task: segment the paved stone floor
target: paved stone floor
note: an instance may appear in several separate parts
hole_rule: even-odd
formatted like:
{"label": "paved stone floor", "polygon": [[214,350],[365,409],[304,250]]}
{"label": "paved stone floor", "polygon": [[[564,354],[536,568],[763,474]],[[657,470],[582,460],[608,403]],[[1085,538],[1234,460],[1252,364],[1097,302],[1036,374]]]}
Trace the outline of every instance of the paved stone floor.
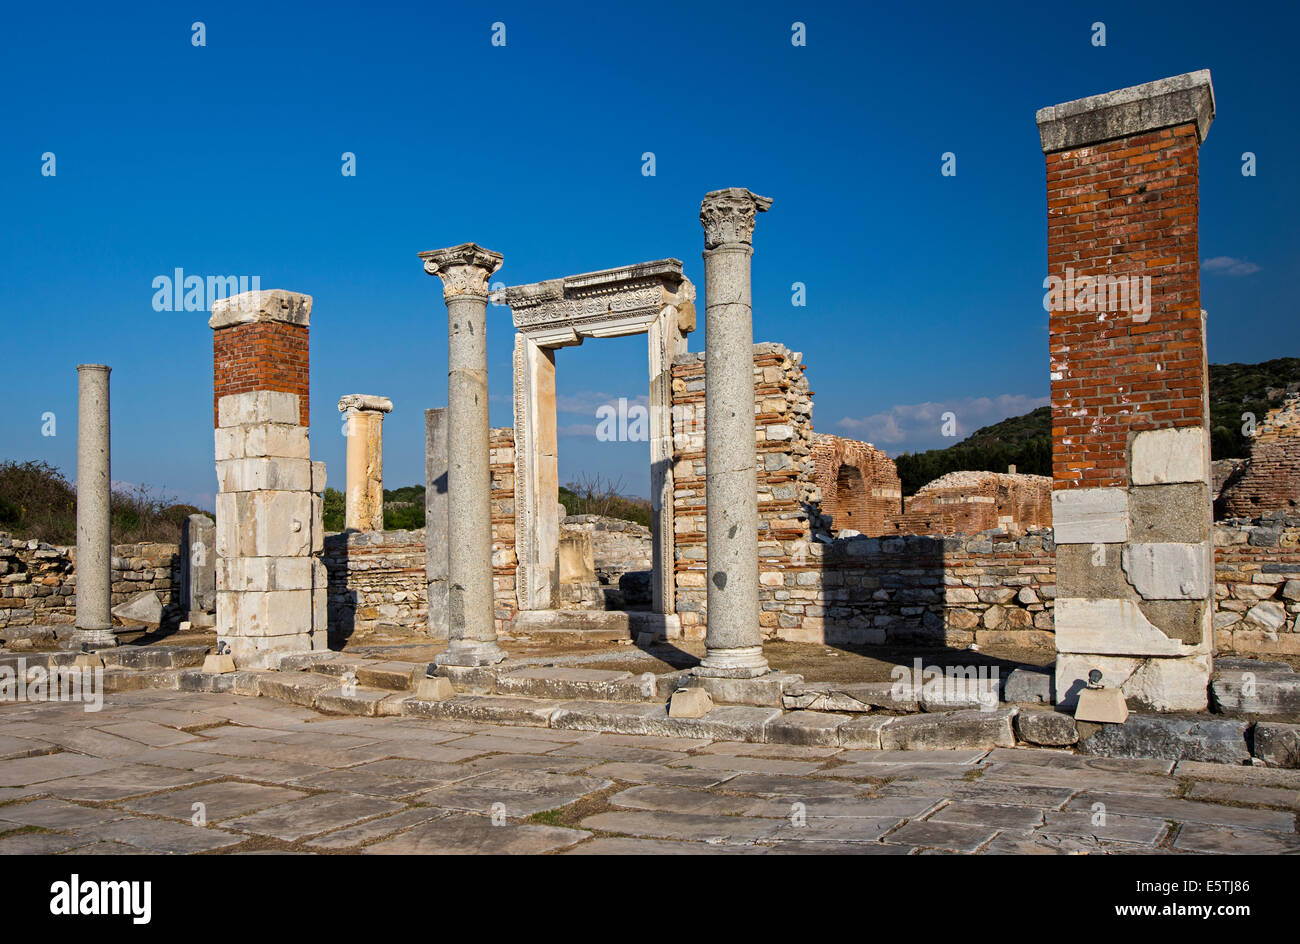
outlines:
{"label": "paved stone floor", "polygon": [[1165,761],[1104,759],[1033,750],[878,752],[616,735],[455,722],[332,717],[265,699],[159,691],[112,694],[101,712],[55,703],[0,706],[0,854],[237,852],[384,853],[837,853],[866,854],[985,853],[1299,853],[1300,772]]}

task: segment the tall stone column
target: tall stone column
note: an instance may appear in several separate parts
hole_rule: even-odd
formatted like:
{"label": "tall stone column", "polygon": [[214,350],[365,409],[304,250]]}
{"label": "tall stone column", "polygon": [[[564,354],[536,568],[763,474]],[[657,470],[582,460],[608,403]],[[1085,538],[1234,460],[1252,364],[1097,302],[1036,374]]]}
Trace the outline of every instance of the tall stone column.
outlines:
{"label": "tall stone column", "polygon": [[447,535],[449,516],[447,488],[447,408],[432,408],[425,411],[426,427],[426,486],[425,501],[426,521],[425,528],[427,595],[427,622],[429,635],[436,638],[448,638],[447,587],[449,561]]}
{"label": "tall stone column", "polygon": [[420,253],[426,272],[442,279],[448,314],[448,416],[447,439],[448,485],[448,651],[438,658],[439,665],[466,666],[492,665],[507,657],[498,646],[494,621],[486,322],[489,277],[501,266],[504,257],[470,242],[456,247]]}
{"label": "tall stone column", "polygon": [[1200,300],[1198,226],[1198,154],[1215,112],[1209,73],[1201,71],[1045,108],[1036,114],[1047,168],[1048,268],[1044,306],[1049,312],[1054,477],[1052,503],[1057,562],[1055,621],[1057,702],[1072,708],[1093,669],[1100,671],[1102,685],[1156,710],[1205,709],[1211,664],[1214,579],[1205,326]]}
{"label": "tall stone column", "polygon": [[360,531],[383,530],[382,426],[384,415],[392,411],[392,401],[385,397],[355,394],[344,396],[338,403],[339,412],[344,414],[347,428],[345,515],[345,529]]}
{"label": "tall stone column", "polygon": [[767,210],[773,201],[739,187],[709,192],[702,201],[700,217],[705,234],[706,407],[705,411],[707,579],[706,654],[695,674],[716,677],[752,678],[770,671],[762,652],[758,587],[758,528],[751,276],[752,237],[756,214]]}
{"label": "tall stone column", "polygon": [[76,628],[72,640],[76,646],[86,645],[92,648],[112,647],[117,644],[111,623],[110,452],[110,415],[109,376],[111,367],[84,363],[78,367],[77,546],[76,575]]}

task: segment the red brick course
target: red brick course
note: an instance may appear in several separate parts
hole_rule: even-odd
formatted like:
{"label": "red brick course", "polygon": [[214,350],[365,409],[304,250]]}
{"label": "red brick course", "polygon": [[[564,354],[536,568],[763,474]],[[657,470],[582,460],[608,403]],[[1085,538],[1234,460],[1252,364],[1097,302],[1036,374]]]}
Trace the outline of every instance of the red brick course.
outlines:
{"label": "red brick course", "polygon": [[258,322],[234,325],[217,329],[213,332],[214,370],[214,427],[217,423],[217,405],[222,396],[264,390],[297,394],[300,399],[300,425],[309,426],[309,327],[281,322]]}

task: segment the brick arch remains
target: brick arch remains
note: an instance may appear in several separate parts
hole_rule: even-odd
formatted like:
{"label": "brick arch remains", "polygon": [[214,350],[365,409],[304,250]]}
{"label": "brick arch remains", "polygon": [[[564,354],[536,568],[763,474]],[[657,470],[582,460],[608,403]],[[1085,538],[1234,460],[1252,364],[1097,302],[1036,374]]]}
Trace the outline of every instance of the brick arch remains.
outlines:
{"label": "brick arch remains", "polygon": [[827,435],[818,435],[811,448],[816,480],[822,488],[821,512],[832,517],[832,527],[834,531],[853,530],[868,536],[879,536],[889,532],[888,521],[902,511],[901,483],[893,462],[882,452],[869,443]]}

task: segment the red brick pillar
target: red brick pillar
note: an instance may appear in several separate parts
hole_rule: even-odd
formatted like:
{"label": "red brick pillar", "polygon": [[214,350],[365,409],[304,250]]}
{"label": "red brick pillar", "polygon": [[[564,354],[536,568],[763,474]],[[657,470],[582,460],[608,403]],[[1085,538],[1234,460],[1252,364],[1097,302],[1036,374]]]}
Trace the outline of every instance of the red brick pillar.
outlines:
{"label": "red brick pillar", "polygon": [[1127,697],[1160,710],[1204,708],[1212,649],[1213,556],[1210,535],[1208,401],[1204,318],[1200,302],[1198,228],[1198,151],[1215,113],[1209,72],[1201,71],[1042,109],[1036,115],[1046,162],[1048,213],[1048,274],[1043,306],[1049,310],[1054,474],[1053,511],[1058,563],[1056,618],[1057,700],[1072,706],[1091,669],[1099,669],[1106,687],[1120,687]]}
{"label": "red brick pillar", "polygon": [[216,628],[219,641],[228,645],[238,668],[275,668],[284,654],[325,648],[327,635],[326,569],[317,557],[323,546],[322,497],[325,476],[324,463],[311,463],[308,433],[308,336],[312,299],[302,294],[273,290],[244,293],[214,302],[209,323],[214,332],[215,453],[218,488],[216,499]]}

